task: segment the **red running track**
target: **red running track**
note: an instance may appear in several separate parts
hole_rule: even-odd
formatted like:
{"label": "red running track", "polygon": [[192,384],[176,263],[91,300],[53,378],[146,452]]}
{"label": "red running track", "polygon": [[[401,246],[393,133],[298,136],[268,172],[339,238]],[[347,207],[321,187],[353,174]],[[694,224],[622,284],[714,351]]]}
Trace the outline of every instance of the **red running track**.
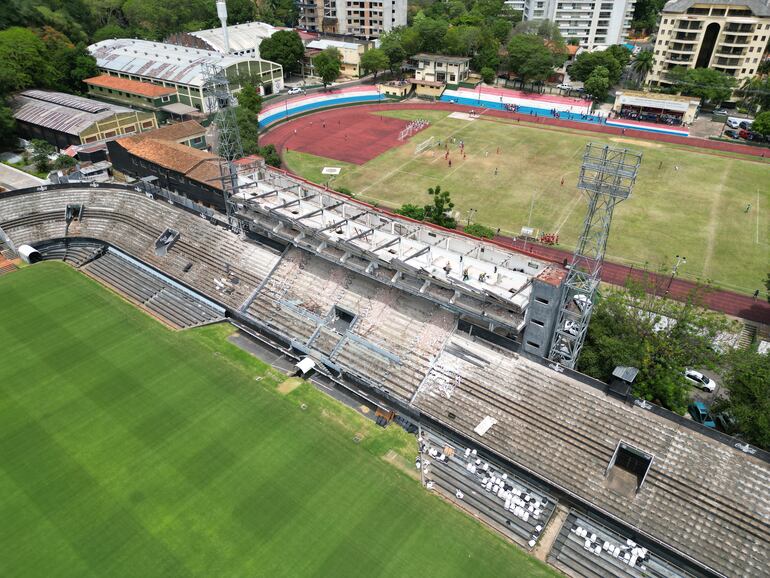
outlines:
{"label": "red running track", "polygon": [[[425,110],[466,111],[469,107],[447,103],[405,103],[403,104],[359,105],[353,110],[346,108],[326,110],[273,126],[260,140],[265,144],[274,144],[280,153],[288,146],[293,149],[294,129],[308,126],[311,119],[314,127],[322,117],[329,126],[339,121],[341,126],[349,119],[358,119],[348,128],[345,149],[359,143],[355,148],[361,148],[359,139],[366,138],[366,134],[376,129],[376,122],[382,122],[376,112],[383,110]],[[764,324],[770,324],[770,302],[733,292],[713,289],[708,291],[702,298],[706,306],[729,315]],[[648,286],[668,289],[670,297],[685,301],[697,287],[695,283],[636,269],[612,262],[605,262],[602,271],[602,281],[623,286],[629,277],[639,281],[646,281]],[[769,152],[765,149],[732,143],[654,133],[626,128],[624,136],[649,140],[665,142],[713,151],[734,152],[763,158]],[[502,111],[483,109],[483,115],[501,118],[516,118],[523,122],[617,135],[623,135],[622,128],[541,117],[534,117]],[[571,258],[571,252],[527,242],[526,251],[538,257],[562,264],[565,258]],[[524,242],[498,236],[496,242],[521,250],[525,249]],[[317,155],[336,159],[333,150],[325,149]],[[401,143],[396,136],[395,142],[386,147],[382,152]],[[767,162],[758,158],[756,162]],[[366,119],[362,123],[361,114]]]}
{"label": "red running track", "polygon": [[266,134],[260,141],[265,144],[274,144],[280,153],[287,148],[327,158],[355,164],[362,164],[403,143],[398,138],[402,130],[407,127],[409,121],[375,114],[363,109],[368,107],[349,108],[329,110],[291,120]]}

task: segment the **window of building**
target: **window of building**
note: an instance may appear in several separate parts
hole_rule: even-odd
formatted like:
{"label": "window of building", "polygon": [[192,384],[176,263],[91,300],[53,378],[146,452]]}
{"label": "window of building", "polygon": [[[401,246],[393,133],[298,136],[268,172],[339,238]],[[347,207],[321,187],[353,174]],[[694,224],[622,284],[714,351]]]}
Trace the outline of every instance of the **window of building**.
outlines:
{"label": "window of building", "polygon": [[169,102],[171,99],[171,97],[169,96],[163,96],[161,99],[162,102]]}
{"label": "window of building", "polygon": [[548,305],[550,301],[541,297],[537,297],[536,296],[535,301],[541,304]]}

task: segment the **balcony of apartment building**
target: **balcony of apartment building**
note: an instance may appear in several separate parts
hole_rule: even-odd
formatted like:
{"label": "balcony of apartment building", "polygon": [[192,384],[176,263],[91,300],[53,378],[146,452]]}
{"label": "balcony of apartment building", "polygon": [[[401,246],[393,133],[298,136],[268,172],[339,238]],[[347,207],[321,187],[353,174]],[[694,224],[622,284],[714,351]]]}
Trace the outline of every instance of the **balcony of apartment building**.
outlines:
{"label": "balcony of apartment building", "polygon": [[680,54],[676,53],[670,54],[667,53],[663,59],[664,62],[673,66],[688,66],[693,64],[694,54]]}
{"label": "balcony of apartment building", "polygon": [[678,20],[674,27],[674,31],[687,33],[689,32],[702,30],[704,22],[700,21]]}
{"label": "balcony of apartment building", "polygon": [[719,44],[722,46],[735,46],[740,47],[749,45],[751,42],[751,35],[729,34],[724,34]]}
{"label": "balcony of apartment building", "polygon": [[668,46],[667,51],[670,53],[674,52],[676,53],[689,54],[694,54],[696,47],[694,44],[684,44],[675,42]]}
{"label": "balcony of apartment building", "polygon": [[755,27],[753,23],[741,23],[729,22],[724,28],[724,33],[732,34],[737,36],[744,35],[750,36],[754,33]]}
{"label": "balcony of apartment building", "polygon": [[673,40],[680,42],[697,43],[699,38],[699,33],[695,32],[676,32],[674,35]]}

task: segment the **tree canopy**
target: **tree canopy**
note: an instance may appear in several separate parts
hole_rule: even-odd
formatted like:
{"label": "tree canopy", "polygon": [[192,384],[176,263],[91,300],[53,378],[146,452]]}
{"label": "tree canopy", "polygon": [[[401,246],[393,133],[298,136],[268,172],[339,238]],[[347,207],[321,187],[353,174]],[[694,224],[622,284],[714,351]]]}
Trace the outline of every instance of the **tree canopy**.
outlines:
{"label": "tree canopy", "polygon": [[300,62],[303,56],[305,48],[299,35],[296,31],[279,30],[270,37],[263,40],[260,44],[259,48],[260,56],[265,59],[280,64],[283,68],[284,76],[286,77],[300,70]]}
{"label": "tree canopy", "polygon": [[333,82],[339,76],[341,63],[340,65],[341,57],[339,51],[335,48],[327,48],[320,52],[313,60],[316,73],[321,79],[324,87]]}
{"label": "tree canopy", "polygon": [[683,375],[685,367],[707,368],[715,366],[719,357],[713,346],[716,336],[729,328],[729,323],[722,315],[699,307],[697,293],[684,303],[649,295],[641,286],[632,286],[623,290],[614,290],[603,293],[597,297],[585,344],[579,362],[579,370],[602,381],[609,381],[615,366],[632,366],[640,369],[633,386],[633,394],[680,413],[684,413],[689,397],[689,387]]}
{"label": "tree canopy", "polygon": [[564,54],[556,53],[546,45],[543,38],[534,34],[515,34],[508,45],[508,58],[509,70],[517,76],[523,83],[530,82],[543,82],[552,74],[555,67],[560,66],[564,59]]}
{"label": "tree canopy", "polygon": [[592,72],[598,67],[604,67],[607,71],[610,85],[614,85],[620,80],[624,66],[618,59],[615,53],[608,50],[597,52],[584,52],[578,55],[573,63],[569,68],[569,74],[572,79],[584,82],[590,77]]}
{"label": "tree canopy", "polygon": [[730,98],[736,85],[736,78],[716,69],[702,68],[696,68],[692,69],[679,66],[669,72],[667,78],[672,84],[672,89],[685,95],[699,97],[709,103],[718,104]]}
{"label": "tree canopy", "polygon": [[361,56],[360,65],[363,70],[366,74],[374,73],[375,79],[378,72],[388,69],[390,66],[390,62],[385,52],[381,49],[374,48],[367,51]]}
{"label": "tree canopy", "polygon": [[739,432],[747,441],[764,449],[770,450],[770,355],[763,355],[752,349],[731,351],[726,357],[727,370],[724,377],[724,384],[729,396],[715,404],[714,411],[728,411],[736,421]]}
{"label": "tree canopy", "polygon": [[752,131],[753,131],[766,136],[770,135],[770,111],[765,111],[760,113],[756,116],[752,125]]}
{"label": "tree canopy", "polygon": [[607,68],[603,66],[597,66],[591,73],[584,83],[584,86],[586,93],[592,96],[595,101],[603,101],[607,97],[610,86],[609,72]]}

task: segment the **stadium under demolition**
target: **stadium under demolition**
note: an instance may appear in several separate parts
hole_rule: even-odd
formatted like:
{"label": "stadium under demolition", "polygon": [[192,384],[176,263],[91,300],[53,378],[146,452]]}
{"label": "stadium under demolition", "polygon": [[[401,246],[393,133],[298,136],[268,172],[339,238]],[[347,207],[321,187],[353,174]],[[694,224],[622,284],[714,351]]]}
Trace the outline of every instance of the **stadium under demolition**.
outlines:
{"label": "stadium under demolition", "polygon": [[627,394],[624,388],[599,382],[545,359],[565,287],[565,269],[494,244],[388,214],[259,163],[240,179],[233,210],[227,216],[142,180],[136,185],[64,185],[14,191],[0,195],[0,239],[27,260],[62,259],[118,291],[168,324],[180,328],[226,319],[256,340],[294,360],[300,368],[381,408],[379,413],[417,431],[422,482],[527,550],[548,547],[547,561],[573,576],[770,576],[770,455]]}

